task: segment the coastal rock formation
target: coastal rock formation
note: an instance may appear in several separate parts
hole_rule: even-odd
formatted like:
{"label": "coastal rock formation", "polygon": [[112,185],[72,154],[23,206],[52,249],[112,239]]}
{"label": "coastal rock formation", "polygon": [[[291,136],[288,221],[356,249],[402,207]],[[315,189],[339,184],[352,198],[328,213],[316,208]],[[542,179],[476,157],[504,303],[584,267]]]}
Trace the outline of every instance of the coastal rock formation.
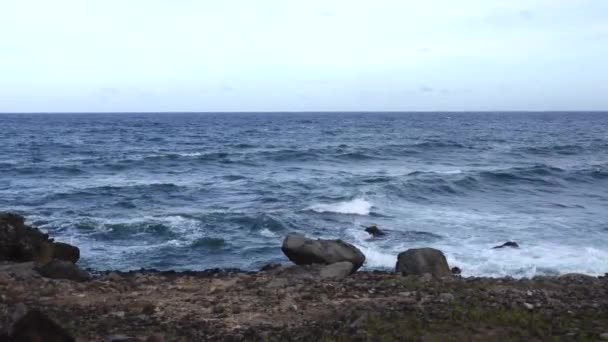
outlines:
{"label": "coastal rock formation", "polygon": [[384,236],[387,234],[381,230],[375,225],[365,226],[365,231],[374,237],[379,237]]}
{"label": "coastal rock formation", "polygon": [[19,215],[10,213],[2,213],[0,216],[0,261],[8,261],[23,262],[34,261],[43,263],[55,259],[69,261],[75,263],[79,258],[80,254],[78,248],[64,243],[57,243],[50,239],[48,235],[43,233],[37,229],[26,225],[23,217]]}
{"label": "coastal rock formation", "polygon": [[519,246],[516,242],[510,241],[506,242],[504,244],[493,247],[493,249],[498,249],[507,247],[514,248],[519,248]]}
{"label": "coastal rock formation", "polygon": [[55,259],[47,263],[42,266],[37,268],[37,271],[43,276],[47,278],[56,279],[66,279],[81,282],[85,281],[90,280],[89,274],[81,269],[76,265],[70,262]]}
{"label": "coastal rock formation", "polygon": [[298,233],[291,233],[283,240],[282,250],[285,255],[293,262],[298,265],[317,264],[332,264],[344,261],[347,261],[353,264],[352,272],[354,272],[362,266],[365,261],[365,255],[359,249],[352,245],[341,240],[327,240],[319,239],[315,240],[307,238],[303,235]]}
{"label": "coastal rock formation", "polygon": [[436,278],[450,277],[452,273],[449,267],[446,259],[443,253],[437,249],[429,248],[421,248],[417,249],[410,249],[399,254],[395,272],[407,275],[422,275],[427,273]]}

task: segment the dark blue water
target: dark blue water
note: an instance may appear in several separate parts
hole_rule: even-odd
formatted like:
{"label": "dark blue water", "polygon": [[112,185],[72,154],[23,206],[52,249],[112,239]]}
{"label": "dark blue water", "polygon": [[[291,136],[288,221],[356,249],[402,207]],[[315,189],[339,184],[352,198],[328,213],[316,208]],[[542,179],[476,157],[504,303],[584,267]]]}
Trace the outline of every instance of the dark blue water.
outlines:
{"label": "dark blue water", "polygon": [[[413,246],[431,246],[444,250],[450,263],[462,267],[465,275],[520,276],[574,272],[597,274],[608,272],[608,113],[456,113],[244,114],[78,114],[0,115],[0,210],[18,211],[59,239],[81,246],[83,265],[101,269],[159,268],[164,269],[202,269],[214,267],[256,268],[267,262],[285,260],[279,248],[283,236],[293,230],[312,236],[342,238],[359,246],[368,257],[368,268],[393,267],[397,253]],[[390,232],[386,239],[369,239],[359,225],[375,223]],[[521,244],[520,250],[490,250],[490,246],[512,239]]]}

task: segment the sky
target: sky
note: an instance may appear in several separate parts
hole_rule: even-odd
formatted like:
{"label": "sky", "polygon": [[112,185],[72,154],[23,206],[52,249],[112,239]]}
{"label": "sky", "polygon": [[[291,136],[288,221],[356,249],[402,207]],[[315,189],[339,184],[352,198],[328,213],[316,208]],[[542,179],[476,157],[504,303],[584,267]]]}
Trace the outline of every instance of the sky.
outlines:
{"label": "sky", "polygon": [[0,0],[0,112],[281,111],[449,111],[554,110],[608,110],[608,1],[602,0],[254,0]]}

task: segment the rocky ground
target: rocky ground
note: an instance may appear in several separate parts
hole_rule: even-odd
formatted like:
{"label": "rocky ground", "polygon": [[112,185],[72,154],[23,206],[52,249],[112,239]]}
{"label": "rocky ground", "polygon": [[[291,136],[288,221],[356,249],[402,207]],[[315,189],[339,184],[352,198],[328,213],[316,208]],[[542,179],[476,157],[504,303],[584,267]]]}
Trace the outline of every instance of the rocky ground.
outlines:
{"label": "rocky ground", "polygon": [[0,324],[8,328],[20,313],[36,308],[60,325],[78,341],[138,340],[161,341],[282,341],[286,340],[321,341],[392,341],[419,340],[424,341],[481,340],[590,340],[608,339],[608,277],[597,278],[576,275],[528,280],[455,278],[439,280],[426,276],[406,276],[376,272],[359,272],[341,280],[320,279],[314,267],[285,266],[257,273],[233,273],[218,271],[183,273],[135,272],[98,274],[93,280],[85,282],[49,279],[32,272],[27,264],[6,264],[0,267]]}
{"label": "rocky ground", "polygon": [[25,225],[22,216],[0,214],[0,341],[247,341],[543,341],[547,340],[582,341],[608,340],[608,278],[571,274],[558,277],[517,280],[511,279],[462,278],[451,274],[442,252],[429,248],[409,250],[399,254],[395,272],[356,271],[366,258],[354,246],[338,240],[312,240],[298,234],[290,234],[282,245],[283,252],[295,263],[316,263],[312,265],[271,265],[258,272],[243,272],[236,270],[215,270],[179,273],[142,270],[128,273],[81,270],[76,263],[79,256],[78,247],[57,243],[34,228]]}

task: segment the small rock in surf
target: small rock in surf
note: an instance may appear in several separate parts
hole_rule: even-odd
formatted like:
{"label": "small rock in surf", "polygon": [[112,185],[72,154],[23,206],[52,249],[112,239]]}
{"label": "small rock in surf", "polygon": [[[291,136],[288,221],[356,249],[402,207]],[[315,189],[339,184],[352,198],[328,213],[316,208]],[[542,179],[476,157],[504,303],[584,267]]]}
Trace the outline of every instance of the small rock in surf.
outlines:
{"label": "small rock in surf", "polygon": [[371,225],[369,226],[363,226],[365,227],[365,231],[374,237],[386,236],[385,235],[387,234],[385,232],[381,230],[375,225]]}
{"label": "small rock in surf", "polygon": [[519,248],[519,246],[516,242],[510,241],[508,241],[501,245],[493,247],[493,249],[498,249],[507,247],[514,248]]}

